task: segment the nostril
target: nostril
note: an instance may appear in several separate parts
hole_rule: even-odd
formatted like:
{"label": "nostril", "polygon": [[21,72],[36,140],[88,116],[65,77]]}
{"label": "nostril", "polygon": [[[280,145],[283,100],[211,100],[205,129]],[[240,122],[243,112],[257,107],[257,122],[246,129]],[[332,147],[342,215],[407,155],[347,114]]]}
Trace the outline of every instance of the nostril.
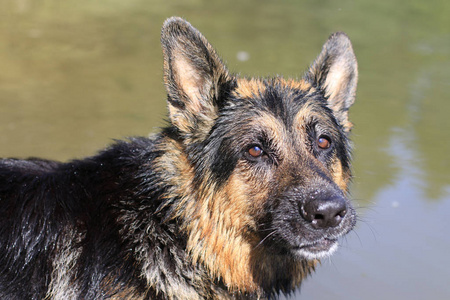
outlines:
{"label": "nostril", "polygon": [[339,225],[339,224],[345,216],[347,211],[345,209],[341,211],[336,214],[333,219],[331,223],[331,226],[334,227],[338,225]]}
{"label": "nostril", "polygon": [[321,220],[325,219],[324,215],[320,214],[316,214],[315,216],[314,214],[314,220]]}
{"label": "nostril", "polygon": [[306,221],[310,222],[313,227],[317,229],[323,229],[338,226],[344,218],[347,213],[347,208],[345,199],[339,196],[334,198],[320,199],[316,198],[308,201],[303,205],[301,207],[300,212],[302,216]]}
{"label": "nostril", "polygon": [[340,217],[341,218],[345,217],[346,213],[347,215],[347,211],[348,210],[344,209],[343,210],[337,213],[336,217]]}

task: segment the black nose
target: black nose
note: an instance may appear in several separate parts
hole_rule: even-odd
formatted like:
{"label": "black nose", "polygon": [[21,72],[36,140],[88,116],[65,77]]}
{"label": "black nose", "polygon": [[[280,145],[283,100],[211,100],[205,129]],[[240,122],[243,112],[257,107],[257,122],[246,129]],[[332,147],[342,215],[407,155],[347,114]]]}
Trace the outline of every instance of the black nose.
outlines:
{"label": "black nose", "polygon": [[317,229],[324,229],[338,226],[347,213],[347,206],[346,201],[344,197],[339,195],[325,196],[321,196],[320,193],[315,193],[309,200],[301,206],[300,211],[302,216],[306,221],[310,222],[313,227]]}

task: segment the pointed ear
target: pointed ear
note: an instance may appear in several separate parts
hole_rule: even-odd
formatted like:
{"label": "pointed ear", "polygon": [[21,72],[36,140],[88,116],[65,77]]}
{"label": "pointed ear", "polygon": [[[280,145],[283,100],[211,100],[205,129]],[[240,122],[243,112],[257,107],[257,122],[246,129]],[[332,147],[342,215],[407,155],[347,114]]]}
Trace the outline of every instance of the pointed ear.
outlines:
{"label": "pointed ear", "polygon": [[161,40],[164,58],[164,79],[168,97],[169,116],[171,123],[184,133],[193,133],[201,127],[210,126],[217,116],[217,107],[221,92],[221,88],[228,79],[228,72],[215,51],[202,34],[183,19],[177,17],[173,17],[166,20],[162,29]]}
{"label": "pointed ear", "polygon": [[336,117],[346,131],[350,130],[352,126],[348,119],[348,110],[354,102],[355,98],[358,75],[357,64],[356,58],[350,41],[347,35],[341,32],[337,32],[332,35],[323,46],[322,50],[310,68],[307,74],[307,79],[321,89],[328,100],[328,105],[333,111]]}

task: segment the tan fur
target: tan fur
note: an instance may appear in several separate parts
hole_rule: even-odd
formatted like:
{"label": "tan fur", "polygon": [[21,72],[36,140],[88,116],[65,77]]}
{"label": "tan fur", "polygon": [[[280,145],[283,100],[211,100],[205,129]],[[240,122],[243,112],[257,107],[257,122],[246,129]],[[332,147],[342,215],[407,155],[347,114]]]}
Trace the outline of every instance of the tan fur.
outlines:
{"label": "tan fur", "polygon": [[335,158],[332,164],[332,174],[333,180],[339,187],[341,189],[344,191],[348,191],[348,184],[350,180],[350,174],[344,172],[342,166],[341,161],[337,158]]}
{"label": "tan fur", "polygon": [[[183,91],[187,97],[187,102],[189,106],[189,110],[198,112],[202,111],[202,92],[199,88],[200,85],[198,83],[208,79],[206,79],[201,77],[201,76],[193,66],[188,62],[183,54],[176,52],[173,53],[174,57],[173,70],[176,75],[176,80]],[[211,84],[210,82],[205,85],[210,86]]]}
{"label": "tan fur", "polygon": [[[305,91],[305,97],[316,95],[316,87],[322,89],[318,84],[318,80],[327,75],[323,68],[324,64],[315,64],[310,68],[314,76],[306,76],[300,80],[277,78],[264,80],[233,77],[229,74],[212,47],[201,34],[186,22],[177,19],[174,24],[163,28],[163,43],[165,82],[169,97],[169,115],[172,124],[183,133],[183,139],[176,141],[167,140],[160,150],[166,154],[156,159],[156,171],[167,176],[165,182],[170,188],[165,196],[170,202],[173,214],[171,218],[176,219],[186,237],[189,263],[205,266],[209,277],[214,281],[221,280],[231,292],[261,292],[260,287],[272,285],[279,275],[274,270],[284,269],[294,289],[311,271],[318,261],[293,260],[286,264],[286,257],[273,255],[264,251],[258,245],[262,242],[257,229],[258,216],[263,215],[269,194],[275,183],[287,187],[298,177],[298,169],[292,167],[299,163],[299,157],[312,161],[335,181],[341,188],[346,189],[349,177],[344,173],[340,162],[337,158],[330,171],[318,161],[307,147],[307,125],[314,121],[330,122],[323,114],[323,103],[307,102],[295,117],[294,124],[297,134],[293,136],[279,118],[263,110],[256,112],[254,117],[241,130],[246,133],[263,126],[265,133],[270,136],[272,150],[279,153],[282,161],[276,175],[269,171],[265,174],[258,173],[246,163],[239,161],[225,183],[218,188],[210,171],[203,169],[201,178],[196,176],[193,164],[185,152],[188,145],[205,140],[213,128],[223,96],[220,83],[225,83],[225,96],[228,88],[233,85],[232,96],[238,99],[262,99],[269,84],[286,92],[287,97],[296,90]],[[326,95],[333,99],[344,94],[345,81],[344,62],[339,62],[330,69],[330,78],[325,80]],[[323,51],[318,60],[323,61],[329,57]],[[150,285],[157,283],[147,274]],[[337,110],[334,102],[331,108]],[[339,104],[344,100],[339,98]]]}
{"label": "tan fur", "polygon": [[246,195],[247,191],[242,183],[243,181],[239,174],[232,176],[228,184],[217,194],[213,194],[213,187],[201,187],[202,192],[199,196],[198,190],[193,190],[193,183],[194,175],[187,159],[182,153],[177,151],[179,156],[176,173],[183,174],[182,184],[177,192],[184,196],[177,209],[177,215],[186,221],[183,225],[185,231],[188,235],[187,247],[194,262],[202,263],[206,265],[213,278],[221,278],[230,290],[255,291],[257,287],[252,278],[249,259],[252,246],[246,237],[246,227],[255,227],[249,210],[251,203]]}
{"label": "tan fur", "polygon": [[[348,110],[354,100],[357,78],[357,63],[349,40],[344,33],[335,33],[325,44],[321,53],[302,80],[278,77],[262,79],[239,78],[229,73],[215,51],[201,33],[184,20],[173,16],[164,23],[161,38],[164,60],[164,80],[168,98],[169,124],[151,138],[134,138],[114,145],[90,158],[63,163],[38,159],[25,160],[9,159],[1,160],[0,197],[5,204],[2,213],[13,217],[1,218],[7,241],[1,256],[2,287],[0,293],[5,298],[42,298],[46,300],[92,298],[139,300],[151,298],[178,300],[268,298],[295,291],[303,279],[311,273],[320,259],[332,254],[337,248],[337,239],[353,228],[357,216],[345,194],[350,178],[350,149],[345,130],[349,132]],[[330,139],[331,144],[322,143],[321,137]]]}
{"label": "tan fur", "polygon": [[317,104],[313,102],[307,102],[297,114],[294,119],[294,128],[295,128],[299,129],[300,133],[304,133],[306,130],[305,126],[312,120],[319,120],[323,119],[323,115],[321,114]]}
{"label": "tan fur", "polygon": [[[264,93],[266,88],[262,81],[260,79],[254,78],[249,79],[245,78],[237,78],[237,88],[235,91],[236,95],[241,98],[253,98]],[[283,87],[288,87],[305,91],[315,91],[315,90],[308,81],[305,80],[285,79],[281,77],[275,78],[279,84]]]}
{"label": "tan fur", "polygon": [[249,99],[261,94],[265,92],[265,87],[260,80],[254,78],[250,79],[242,78],[238,78],[237,81],[238,86],[235,92],[239,98],[247,98]]}
{"label": "tan fur", "polygon": [[302,79],[299,81],[294,79],[288,78],[290,79],[278,78],[283,87],[289,87],[305,91],[311,91],[311,89],[315,90],[310,83],[303,79]]}
{"label": "tan fur", "polygon": [[[324,80],[321,89],[324,91],[329,103],[329,107],[338,113],[338,118],[343,125],[346,132],[350,131],[352,124],[348,119],[348,115],[347,110],[353,103],[355,99],[357,81],[358,79],[358,71],[356,58],[354,54],[351,42],[345,34],[339,33],[334,33],[324,45],[321,52],[309,69],[309,74],[314,74],[317,80]],[[328,72],[324,75],[322,68],[324,64],[329,66]]]}
{"label": "tan fur", "polygon": [[[249,212],[249,201],[238,191],[226,187],[222,192],[214,194],[204,189],[202,198],[189,201],[180,213],[182,218],[189,221],[184,224],[185,229],[188,234],[187,248],[191,254],[193,261],[202,263],[207,266],[213,278],[221,278],[231,290],[238,289],[242,291],[253,291],[258,287],[252,282],[249,261],[251,246],[245,238],[247,226],[254,227],[253,221]],[[232,176],[229,185],[236,185]],[[191,197],[186,195],[186,201]]]}
{"label": "tan fur", "polygon": [[[188,159],[182,151],[182,147],[172,141],[163,147],[171,150],[158,163],[159,168],[178,175],[175,178],[178,187],[174,194],[183,195],[182,199],[178,204],[174,217],[179,217],[186,222],[181,225],[188,236],[187,248],[194,263],[203,263],[209,271],[212,278],[220,278],[231,291],[257,292],[258,284],[254,271],[260,269],[262,265],[272,266],[262,269],[267,272],[274,267],[265,255],[256,250],[259,239],[253,234],[256,230],[255,217],[264,207],[264,202],[269,192],[269,186],[262,186],[260,182],[270,182],[269,178],[263,180],[254,178],[252,173],[244,164],[238,165],[225,186],[217,192],[214,185],[207,184],[208,174],[204,176],[205,180],[196,190],[194,186],[194,172]],[[254,126],[264,125],[270,133],[276,144],[281,147],[287,143],[286,139],[287,133],[282,131],[284,127],[273,115],[262,113],[254,121]],[[292,266],[294,282],[300,282],[308,273],[313,264],[306,267],[299,262],[299,266]],[[255,257],[259,257],[256,263],[251,259]],[[176,161],[175,165],[168,163]]]}

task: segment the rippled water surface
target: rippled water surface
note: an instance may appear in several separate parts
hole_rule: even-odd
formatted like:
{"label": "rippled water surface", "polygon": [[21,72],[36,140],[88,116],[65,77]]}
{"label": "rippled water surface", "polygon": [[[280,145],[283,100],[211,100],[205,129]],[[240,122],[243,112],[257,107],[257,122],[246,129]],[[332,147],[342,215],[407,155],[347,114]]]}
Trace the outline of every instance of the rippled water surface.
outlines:
{"label": "rippled water surface", "polygon": [[315,275],[308,279],[294,297],[308,299],[450,299],[450,2],[434,0],[388,1],[325,1],[213,1],[111,0],[99,1],[77,0],[0,0],[0,156],[28,157],[35,156],[63,160],[91,155],[117,138],[133,135],[146,135],[165,123],[165,94],[162,82],[162,57],[158,33],[164,19],[175,14],[184,17],[205,34],[233,71],[248,75],[266,76],[279,74],[298,78],[319,52],[322,44],[333,31],[345,31],[352,40],[359,63],[360,79],[356,103],[352,109],[354,152],[354,179],[352,193],[360,218],[357,228],[342,241],[342,246],[332,258],[322,262]]}

